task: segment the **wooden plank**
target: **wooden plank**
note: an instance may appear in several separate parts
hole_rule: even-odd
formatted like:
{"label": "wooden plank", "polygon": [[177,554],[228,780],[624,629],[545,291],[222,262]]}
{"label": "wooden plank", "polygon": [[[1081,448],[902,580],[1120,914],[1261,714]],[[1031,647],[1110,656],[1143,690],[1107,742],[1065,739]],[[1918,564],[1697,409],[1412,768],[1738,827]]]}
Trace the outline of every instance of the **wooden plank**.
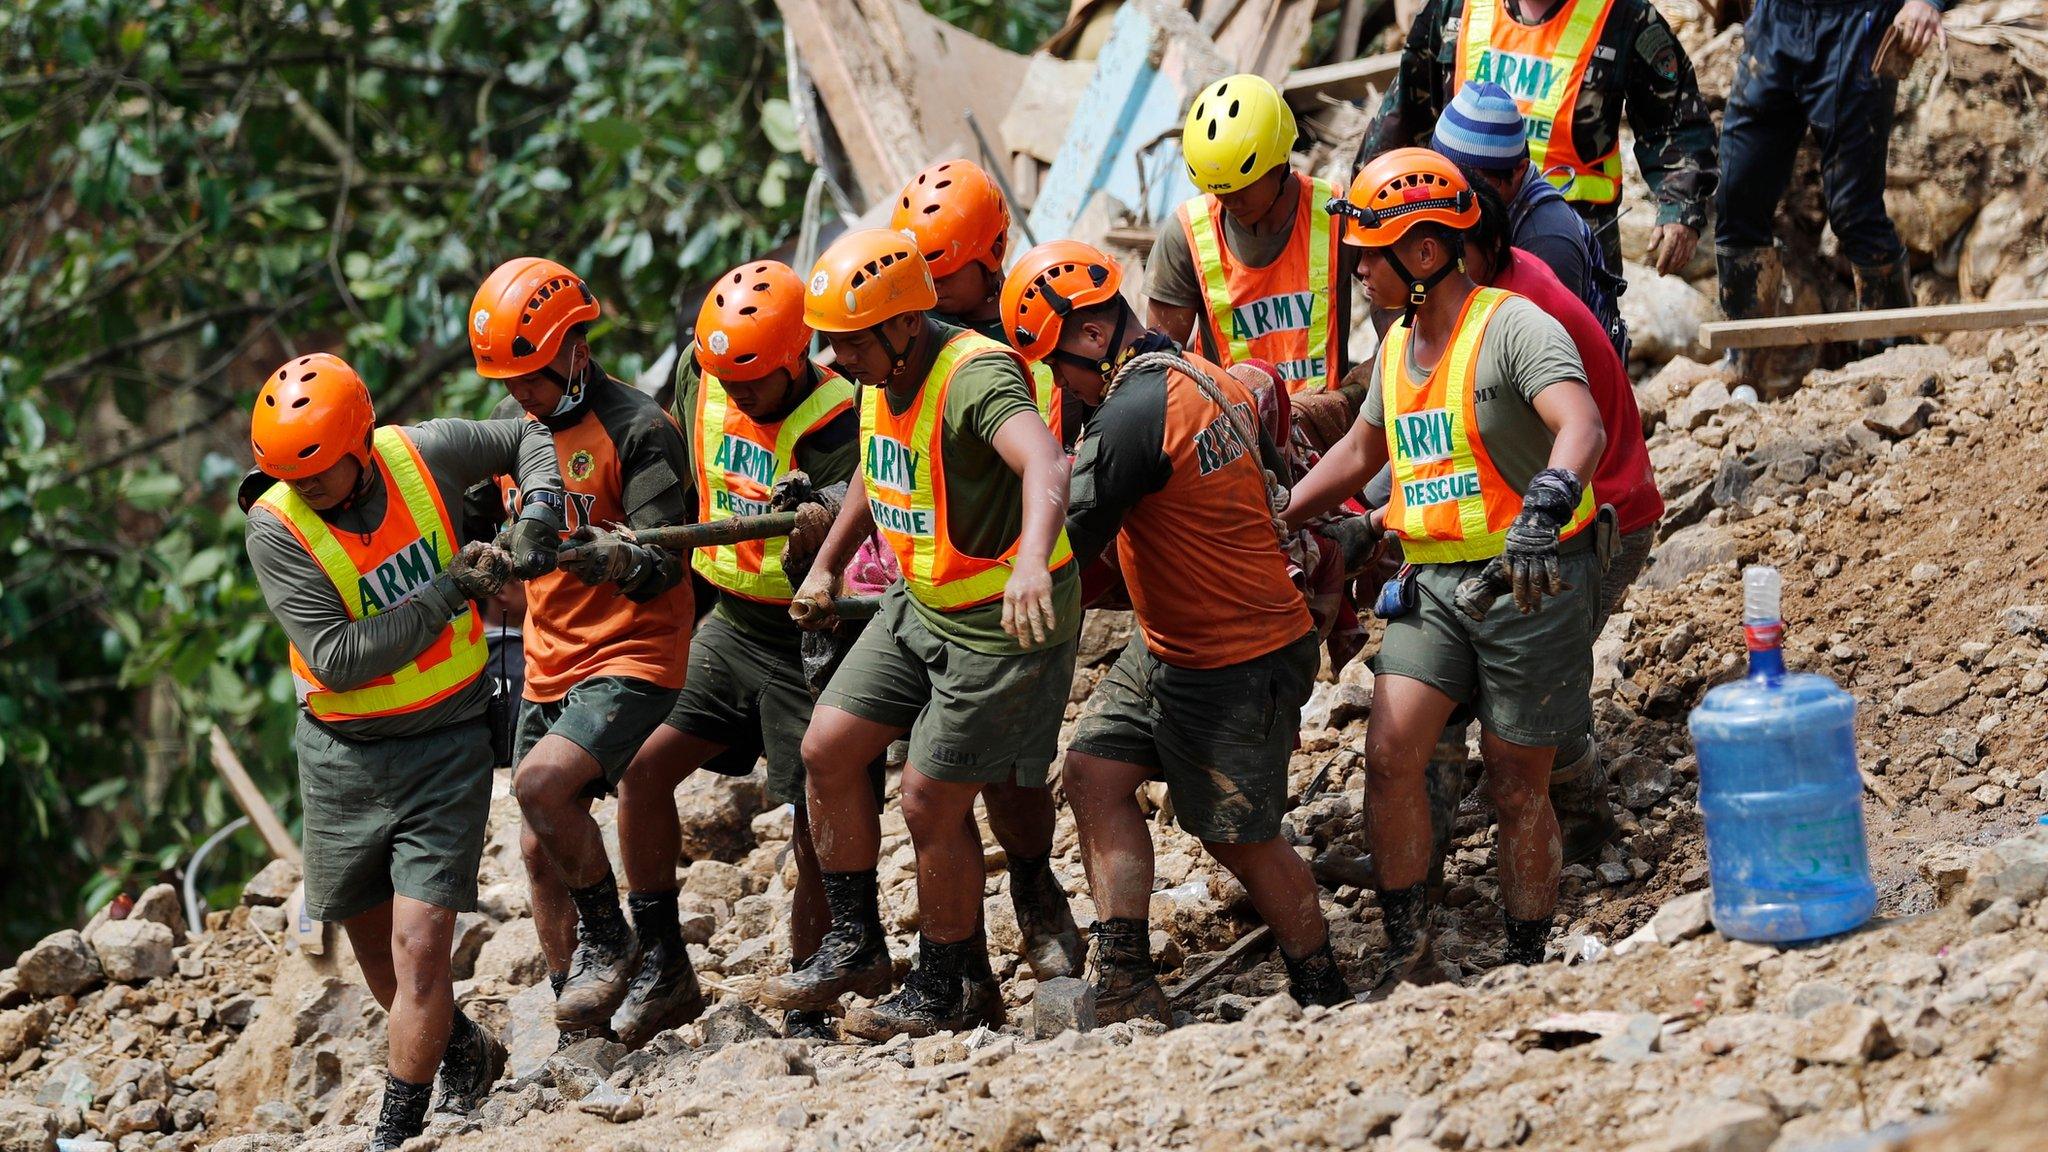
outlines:
{"label": "wooden plank", "polygon": [[1959,331],[1982,330],[2048,322],[2048,298],[1820,314],[1751,320],[1710,322],[1700,326],[1699,341],[1710,351],[1743,348],[1818,344]]}
{"label": "wooden plank", "polygon": [[1387,52],[1340,63],[1296,70],[1288,74],[1283,85],[1283,92],[1291,103],[1298,105],[1323,96],[1347,100],[1364,99],[1369,88],[1386,89],[1398,72],[1402,52]]}
{"label": "wooden plank", "polygon": [[777,5],[844,148],[863,196],[870,205],[892,199],[924,160],[925,146],[915,115],[908,78],[897,76],[876,40],[871,24],[854,0],[777,0]]}
{"label": "wooden plank", "polygon": [[1248,953],[1269,943],[1273,936],[1269,926],[1261,924],[1241,938],[1199,970],[1166,991],[1170,1001],[1178,1002],[1202,987],[1221,972],[1233,966]]}
{"label": "wooden plank", "polygon": [[300,849],[274,811],[267,799],[249,775],[222,731],[217,726],[211,730],[209,740],[212,764],[229,786],[235,799],[275,857],[297,864],[303,863]]}
{"label": "wooden plank", "polygon": [[1316,0],[1260,0],[1242,4],[1214,29],[1213,37],[1217,50],[1233,63],[1236,71],[1259,74],[1276,83],[1281,82],[1299,61],[1309,37],[1317,5]]}

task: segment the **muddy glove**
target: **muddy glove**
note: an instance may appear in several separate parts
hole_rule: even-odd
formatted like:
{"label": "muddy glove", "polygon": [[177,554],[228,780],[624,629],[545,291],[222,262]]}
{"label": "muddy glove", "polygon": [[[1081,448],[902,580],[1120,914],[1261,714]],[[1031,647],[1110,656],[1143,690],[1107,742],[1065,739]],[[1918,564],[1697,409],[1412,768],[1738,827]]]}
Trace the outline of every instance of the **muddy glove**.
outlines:
{"label": "muddy glove", "polygon": [[1504,555],[1516,606],[1524,615],[1539,611],[1543,597],[1557,595],[1566,590],[1559,571],[1558,550],[1561,529],[1569,522],[1583,492],[1582,482],[1567,469],[1545,468],[1534,477],[1525,492],[1522,510],[1507,530]]}
{"label": "muddy glove", "polygon": [[474,541],[463,547],[448,565],[447,572],[454,582],[459,593],[467,600],[483,600],[495,595],[513,575],[514,565],[510,557],[495,545]]}
{"label": "muddy glove", "polygon": [[521,580],[533,579],[554,569],[565,525],[561,508],[562,496],[557,492],[537,491],[528,494],[520,514],[509,533],[508,548],[514,574]]}
{"label": "muddy glove", "polygon": [[1320,526],[1317,531],[1337,547],[1345,575],[1354,576],[1371,566],[1377,555],[1382,536],[1368,516],[1351,516],[1332,520]]}
{"label": "muddy glove", "polygon": [[648,546],[639,545],[616,532],[600,532],[590,525],[582,525],[569,537],[560,559],[560,567],[587,585],[593,586],[615,582],[623,586],[636,584],[651,564]]}
{"label": "muddy glove", "polygon": [[792,471],[777,481],[769,496],[770,511],[794,511],[798,517],[797,524],[786,541],[782,563],[786,573],[804,572],[827,536],[843,501],[847,486],[844,482],[815,490],[807,474],[801,471]]}
{"label": "muddy glove", "polygon": [[792,620],[805,630],[817,630],[829,627],[834,623],[833,600],[838,588],[839,579],[837,574],[825,569],[814,569],[805,578],[803,582],[796,590],[789,610]]}

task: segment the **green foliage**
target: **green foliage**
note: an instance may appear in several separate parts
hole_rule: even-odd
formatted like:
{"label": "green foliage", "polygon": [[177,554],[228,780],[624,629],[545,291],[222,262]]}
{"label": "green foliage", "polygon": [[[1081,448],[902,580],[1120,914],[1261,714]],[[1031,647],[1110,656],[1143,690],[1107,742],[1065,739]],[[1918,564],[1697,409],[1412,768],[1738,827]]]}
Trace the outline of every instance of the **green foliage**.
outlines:
{"label": "green foliage", "polygon": [[0,888],[0,943],[13,946],[170,866],[234,809],[205,765],[204,732],[220,724],[280,809],[294,809],[291,682],[243,553],[232,495],[247,456],[245,412],[263,373],[289,355],[321,348],[341,352],[366,376],[385,420],[487,411],[493,390],[467,370],[464,318],[474,286],[503,258],[550,254],[587,275],[607,310],[593,338],[608,368],[630,376],[668,341],[686,288],[790,235],[807,175],[784,94],[778,18],[769,0],[231,0],[18,0],[0,7],[0,832],[4,873],[34,881]]}
{"label": "green foliage", "polygon": [[1065,0],[923,0],[925,10],[1014,52],[1030,53],[1061,27],[1069,8]]}

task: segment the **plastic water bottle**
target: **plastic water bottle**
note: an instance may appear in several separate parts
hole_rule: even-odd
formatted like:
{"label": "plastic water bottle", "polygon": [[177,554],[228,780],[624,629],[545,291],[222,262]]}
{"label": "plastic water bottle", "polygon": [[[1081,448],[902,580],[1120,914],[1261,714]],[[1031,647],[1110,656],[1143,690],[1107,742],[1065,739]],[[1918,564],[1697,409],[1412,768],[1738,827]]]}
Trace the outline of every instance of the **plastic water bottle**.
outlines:
{"label": "plastic water bottle", "polygon": [[1804,940],[1849,931],[1874,915],[1877,897],[1870,876],[1854,730],[1855,699],[1825,676],[1786,673],[1782,652],[1781,579],[1775,568],[1756,566],[1744,571],[1744,629],[1750,656],[1747,678],[1712,689],[1688,721],[1696,746],[1712,888],[1711,912],[1716,928],[1731,938],[1762,942]]}

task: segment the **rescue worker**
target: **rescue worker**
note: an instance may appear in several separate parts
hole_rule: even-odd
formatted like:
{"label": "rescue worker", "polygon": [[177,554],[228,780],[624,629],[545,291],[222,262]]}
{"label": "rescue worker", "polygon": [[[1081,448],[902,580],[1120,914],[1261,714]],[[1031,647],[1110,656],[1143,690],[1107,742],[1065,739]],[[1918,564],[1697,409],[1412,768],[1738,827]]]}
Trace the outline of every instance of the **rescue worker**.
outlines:
{"label": "rescue worker", "polygon": [[903,572],[825,690],[802,745],[814,838],[832,923],[818,951],[795,972],[765,982],[763,1002],[784,1009],[827,1009],[848,991],[875,997],[890,987],[893,970],[877,908],[878,813],[864,768],[900,734],[911,734],[901,802],[918,861],[919,962],[900,990],[843,1018],[842,1031],[870,1039],[964,1029],[1002,1018],[1002,999],[989,965],[982,925],[982,847],[971,817],[975,796],[990,782],[1045,788],[1072,678],[1080,585],[1065,534],[1066,459],[1036,409],[1020,360],[1008,347],[930,317],[937,300],[925,260],[910,239],[880,229],[850,232],[821,255],[807,288],[806,319],[829,338],[840,366],[861,385],[861,470],[790,611],[802,623],[828,622],[840,572],[861,539],[879,529]]}
{"label": "rescue worker", "polygon": [[1067,536],[1084,564],[1114,542],[1140,627],[1093,696],[1069,743],[1062,780],[1075,816],[1095,909],[1091,971],[1098,1017],[1111,1022],[1144,1015],[1172,1025],[1171,1007],[1154,974],[1147,914],[1153,886],[1153,845],[1136,791],[1155,776],[1169,785],[1176,821],[1239,880],[1278,939],[1295,999],[1330,1006],[1351,998],[1337,965],[1311,871],[1280,831],[1288,799],[1287,769],[1301,714],[1320,664],[1319,642],[1303,594],[1293,581],[1274,524],[1273,502],[1285,464],[1257,422],[1253,392],[1223,368],[1183,353],[1165,334],[1144,330],[1120,292],[1122,272],[1109,257],[1080,241],[1065,240],[1033,247],[1010,273],[1002,296],[1004,328],[1027,361],[1048,364],[1065,387],[1094,408],[1083,434],[1070,489]]}
{"label": "rescue worker", "polygon": [[[681,936],[673,867],[650,888],[630,887],[628,925],[599,827],[588,811],[593,799],[617,788],[640,746],[670,712],[685,676],[693,598],[680,559],[665,549],[597,529],[615,523],[642,530],[692,521],[687,449],[675,424],[653,400],[609,376],[595,361],[586,336],[601,307],[582,279],[555,261],[523,256],[500,265],[479,288],[470,311],[470,340],[478,373],[506,387],[510,403],[552,434],[567,496],[570,553],[559,570],[529,582],[524,644],[527,668],[515,743],[513,788],[523,815],[521,845],[532,889],[532,907],[556,1000],[556,1022],[564,1037],[609,1033],[623,1003],[619,1024],[636,1042],[693,1017],[703,1005]],[[655,804],[674,819],[672,797]],[[622,813],[622,838],[637,825]]]}
{"label": "rescue worker", "polygon": [[[1744,22],[1742,51],[1723,117],[1723,145],[1728,175],[1716,202],[1717,268],[1721,309],[1731,320],[1770,316],[1782,274],[1773,245],[1773,225],[1800,146],[1810,126],[1819,146],[1822,187],[1829,223],[1852,270],[1858,310],[1911,306],[1907,254],[1884,204],[1889,145],[1900,70],[1876,74],[1876,52],[1888,28],[1897,31],[1900,60],[1911,61],[1941,38],[1942,5],[1923,0],[1761,0]],[[1767,378],[1768,350],[1730,351],[1731,386],[1747,383],[1769,394],[1782,382]]]}
{"label": "rescue worker", "polygon": [[[965,159],[938,162],[912,178],[899,197],[889,225],[913,240],[930,266],[938,302],[933,318],[1004,343],[999,304],[1012,215],[999,187],[980,167]],[[1079,933],[1066,897],[1050,867],[1056,816],[1052,790],[1001,782],[989,784],[982,796],[991,830],[1006,851],[1009,891],[1028,962],[1038,980],[1077,975],[1083,960]],[[1079,433],[1082,413],[1042,363],[1027,365],[1040,414],[1069,451]]]}
{"label": "rescue worker", "polygon": [[[1337,505],[1390,462],[1393,484],[1383,523],[1401,541],[1408,565],[1382,598],[1389,619],[1375,663],[1374,711],[1368,734],[1367,825],[1388,941],[1376,982],[1379,991],[1414,972],[1428,955],[1426,878],[1431,856],[1431,821],[1423,775],[1432,750],[1456,706],[1473,703],[1480,722],[1488,791],[1499,814],[1501,887],[1509,963],[1540,962],[1554,914],[1560,849],[1558,827],[1545,790],[1557,745],[1589,720],[1593,607],[1599,594],[1600,566],[1592,546],[1593,494],[1588,483],[1606,445],[1599,410],[1585,384],[1585,371],[1564,329],[1521,296],[1474,284],[1459,260],[1464,234],[1478,223],[1478,208],[1467,181],[1447,159],[1425,149],[1397,149],[1372,162],[1355,178],[1344,206],[1346,243],[1361,247],[1363,272],[1374,300],[1407,299],[1407,312],[1383,340],[1359,422],[1295,487],[1284,518],[1294,526]],[[1476,623],[1454,606],[1456,587],[1499,557],[1513,573],[1514,592]]]}
{"label": "rescue worker", "polygon": [[[493,694],[478,604],[514,576],[530,578],[552,567],[562,520],[561,481],[546,428],[510,421],[433,420],[416,426],[377,428],[369,391],[350,365],[324,352],[292,359],[267,378],[255,403],[250,436],[256,468],[240,487],[248,554],[268,607],[288,639],[299,710],[296,744],[302,796],[306,914],[342,925],[369,989],[389,1014],[387,1081],[370,1148],[385,1152],[422,1133],[437,1067],[446,1108],[473,1109],[502,1071],[506,1050],[454,1006],[450,963],[456,916],[475,908],[494,757],[486,714]],[[510,557],[481,541],[457,547],[461,494],[471,485],[501,472],[518,476],[525,497],[510,533]]]}
{"label": "rescue worker", "polygon": [[1621,131],[1624,113],[1633,135],[1636,159],[1657,210],[1650,257],[1659,274],[1675,273],[1692,259],[1717,180],[1714,129],[1690,60],[1652,0],[1428,0],[1410,27],[1399,71],[1360,150],[1361,164],[1397,147],[1425,146],[1458,88],[1473,82],[1497,82],[1513,96],[1525,117],[1530,161],[1593,226],[1611,271],[1622,267],[1617,220],[1622,190]]}
{"label": "rescue worker", "polygon": [[[811,842],[800,750],[813,710],[800,655],[800,631],[788,614],[793,589],[784,570],[785,555],[811,555],[823,541],[857,464],[858,423],[852,383],[807,356],[812,334],[804,319],[804,288],[796,272],[780,262],[756,260],[721,275],[699,308],[695,341],[678,359],[674,409],[690,448],[700,523],[765,512],[791,472],[803,472],[815,494],[798,508],[799,524],[791,537],[696,549],[692,566],[719,594],[692,638],[687,682],[666,720],[647,741],[620,786],[621,841],[628,884],[637,891],[672,887],[681,845],[673,794],[680,781],[699,767],[745,777],[765,754],[769,803],[794,805],[795,833],[791,841],[797,874],[790,925],[792,962],[799,965],[816,950],[827,920],[822,882]],[[792,1037],[831,1038],[826,1013],[792,1011],[784,1028]],[[657,1022],[631,1028],[635,1039]]]}
{"label": "rescue worker", "polygon": [[1330,290],[1347,283],[1353,258],[1340,245],[1326,203],[1338,193],[1334,185],[1291,171],[1288,158],[1296,136],[1295,117],[1274,85],[1257,75],[1239,74],[1215,82],[1194,98],[1180,141],[1190,180],[1200,192],[1162,223],[1146,266],[1147,322],[1186,348],[1196,349],[1224,368],[1254,357],[1275,364],[1292,392],[1334,389],[1343,376],[1350,293]]}

